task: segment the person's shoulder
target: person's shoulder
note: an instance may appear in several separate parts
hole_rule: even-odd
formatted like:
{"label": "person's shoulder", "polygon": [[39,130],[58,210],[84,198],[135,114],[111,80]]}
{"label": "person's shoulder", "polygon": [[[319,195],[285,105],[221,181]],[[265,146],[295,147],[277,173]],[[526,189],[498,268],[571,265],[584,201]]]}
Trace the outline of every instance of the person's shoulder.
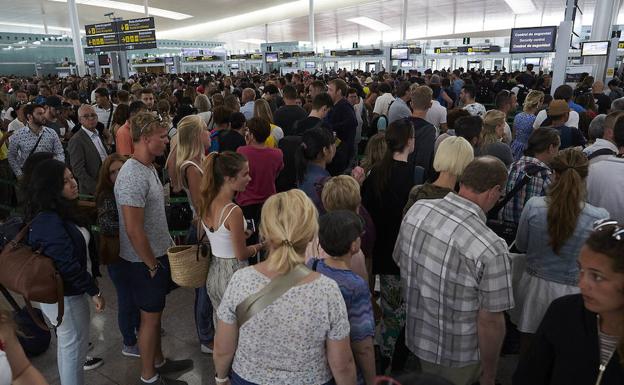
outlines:
{"label": "person's shoulder", "polygon": [[561,319],[570,319],[570,317],[574,317],[575,313],[582,312],[584,311],[584,302],[581,294],[574,294],[561,297],[554,300],[551,304],[547,312],[547,315],[554,316]]}

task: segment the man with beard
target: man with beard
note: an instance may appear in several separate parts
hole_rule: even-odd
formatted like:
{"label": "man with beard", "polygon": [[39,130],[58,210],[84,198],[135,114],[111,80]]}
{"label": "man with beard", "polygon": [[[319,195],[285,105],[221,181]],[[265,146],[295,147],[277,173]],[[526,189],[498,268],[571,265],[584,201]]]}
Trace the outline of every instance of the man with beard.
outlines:
{"label": "man with beard", "polygon": [[21,128],[11,137],[8,157],[11,168],[18,179],[22,177],[22,168],[27,158],[32,154],[36,152],[50,152],[54,154],[54,158],[60,161],[65,161],[64,151],[59,137],[54,130],[45,126],[45,110],[43,106],[36,104],[29,104],[24,107],[24,113],[27,123],[26,127]]}

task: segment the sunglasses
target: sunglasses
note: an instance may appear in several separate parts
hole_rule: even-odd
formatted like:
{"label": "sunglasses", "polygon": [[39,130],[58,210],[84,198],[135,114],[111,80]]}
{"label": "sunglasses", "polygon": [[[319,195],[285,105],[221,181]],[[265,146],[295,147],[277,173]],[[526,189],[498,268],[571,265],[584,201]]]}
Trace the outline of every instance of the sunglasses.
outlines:
{"label": "sunglasses", "polygon": [[162,123],[163,121],[162,115],[158,114],[156,116],[142,127],[140,131],[140,136],[143,135],[144,130],[152,124],[158,122],[158,123]]}
{"label": "sunglasses", "polygon": [[611,233],[612,238],[618,241],[622,241],[624,238],[624,227],[621,227],[617,221],[609,219],[603,219],[594,222],[593,227],[593,231],[601,231],[612,227],[612,235]]}

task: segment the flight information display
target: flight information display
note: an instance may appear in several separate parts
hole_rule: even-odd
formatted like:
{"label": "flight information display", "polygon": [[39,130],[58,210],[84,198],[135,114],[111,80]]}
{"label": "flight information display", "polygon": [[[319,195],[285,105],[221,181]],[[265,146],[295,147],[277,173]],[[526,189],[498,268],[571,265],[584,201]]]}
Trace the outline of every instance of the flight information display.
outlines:
{"label": "flight information display", "polygon": [[137,19],[121,20],[104,23],[85,25],[87,48],[84,50],[88,53],[129,50],[146,49],[156,48],[155,26],[153,17],[146,17]]}

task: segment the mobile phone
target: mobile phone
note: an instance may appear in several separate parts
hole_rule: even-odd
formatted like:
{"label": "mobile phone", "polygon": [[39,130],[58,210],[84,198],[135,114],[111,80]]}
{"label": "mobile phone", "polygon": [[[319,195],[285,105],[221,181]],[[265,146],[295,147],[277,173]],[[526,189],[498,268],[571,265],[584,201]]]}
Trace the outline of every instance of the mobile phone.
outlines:
{"label": "mobile phone", "polygon": [[256,232],[256,228],[254,219],[246,219],[247,229],[248,230],[254,233]]}

